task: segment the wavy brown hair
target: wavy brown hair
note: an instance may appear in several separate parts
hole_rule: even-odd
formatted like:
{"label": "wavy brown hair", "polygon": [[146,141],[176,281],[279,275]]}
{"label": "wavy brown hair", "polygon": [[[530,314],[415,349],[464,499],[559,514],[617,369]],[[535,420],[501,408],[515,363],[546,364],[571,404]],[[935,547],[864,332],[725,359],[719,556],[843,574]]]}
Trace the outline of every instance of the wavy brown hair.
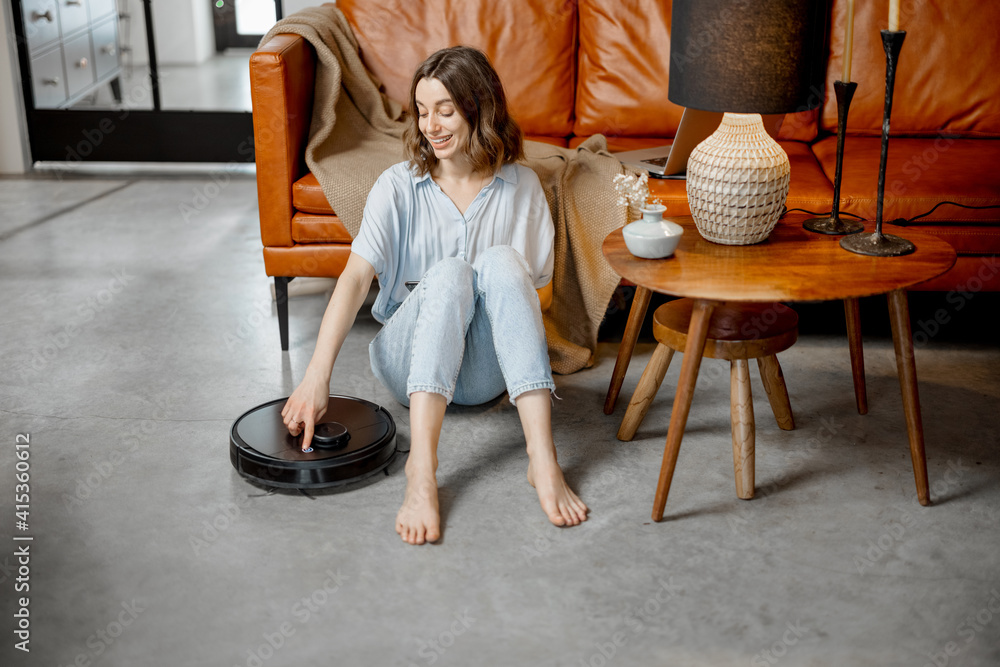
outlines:
{"label": "wavy brown hair", "polygon": [[495,171],[504,164],[515,162],[523,157],[523,135],[519,126],[509,113],[506,96],[499,76],[485,54],[472,47],[456,46],[436,51],[417,68],[412,80],[409,97],[409,121],[404,134],[404,151],[415,172],[421,175],[428,173],[437,163],[432,146],[419,129],[415,93],[418,82],[423,79],[437,79],[443,84],[470,127],[470,136],[467,154],[475,171]]}

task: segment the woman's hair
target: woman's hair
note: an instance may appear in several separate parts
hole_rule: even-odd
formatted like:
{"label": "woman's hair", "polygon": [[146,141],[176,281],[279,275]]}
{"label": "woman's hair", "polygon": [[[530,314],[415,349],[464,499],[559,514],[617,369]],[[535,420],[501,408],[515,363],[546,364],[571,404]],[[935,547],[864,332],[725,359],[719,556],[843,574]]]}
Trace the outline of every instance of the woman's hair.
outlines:
{"label": "woman's hair", "polygon": [[415,93],[418,82],[425,78],[439,80],[448,91],[457,108],[470,126],[470,135],[467,152],[474,171],[495,171],[504,164],[515,162],[523,157],[523,138],[521,129],[509,113],[506,97],[500,78],[485,54],[474,48],[457,46],[440,50],[430,56],[417,69],[412,80],[409,97],[410,119],[404,134],[405,153],[415,171],[420,175],[427,174],[438,161],[429,142],[419,129]]}

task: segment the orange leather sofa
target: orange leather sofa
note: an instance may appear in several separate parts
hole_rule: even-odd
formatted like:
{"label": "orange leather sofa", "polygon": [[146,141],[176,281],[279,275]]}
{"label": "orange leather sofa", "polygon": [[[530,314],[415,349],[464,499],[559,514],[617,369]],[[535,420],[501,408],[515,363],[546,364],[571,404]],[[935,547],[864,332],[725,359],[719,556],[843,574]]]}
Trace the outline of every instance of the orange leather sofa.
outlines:
{"label": "orange leather sofa", "polygon": [[[670,0],[520,0],[500,3],[487,0],[404,2],[397,0],[339,0],[337,4],[351,23],[367,67],[380,79],[389,98],[405,102],[412,71],[432,51],[458,43],[480,47],[491,57],[504,81],[514,113],[529,139],[575,147],[595,132],[606,135],[612,151],[663,144],[674,136],[683,110],[668,100]],[[991,70],[1000,59],[1000,37],[982,27],[1000,24],[1000,3],[971,0],[926,0],[904,4],[899,26],[907,32],[896,80],[884,206],[884,221],[917,217],[944,200],[979,207],[1000,205],[1000,80]],[[283,350],[287,348],[287,280],[299,276],[337,277],[347,262],[351,239],[303,162],[311,114],[316,55],[298,35],[277,35],[252,54],[250,66],[261,234],[266,273],[275,278]],[[874,220],[884,91],[885,60],[878,32],[887,24],[888,0],[856,3],[852,79],[860,83],[850,110],[840,210]],[[821,108],[786,116],[778,136],[792,163],[787,207],[829,212],[833,190],[837,113],[831,84],[842,77],[847,0],[834,0],[831,7],[826,87],[815,92]],[[945,204],[912,224],[950,241],[960,259],[951,271],[917,289],[971,291],[1000,290],[1000,208],[967,209]],[[651,188],[676,216],[688,214],[684,181],[651,181]]]}

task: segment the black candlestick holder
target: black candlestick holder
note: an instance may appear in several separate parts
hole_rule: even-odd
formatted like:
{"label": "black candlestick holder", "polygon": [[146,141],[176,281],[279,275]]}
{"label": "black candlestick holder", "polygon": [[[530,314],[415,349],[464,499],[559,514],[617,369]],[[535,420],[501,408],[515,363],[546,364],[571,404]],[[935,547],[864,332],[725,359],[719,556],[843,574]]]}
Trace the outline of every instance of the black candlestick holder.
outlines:
{"label": "black candlestick holder", "polygon": [[899,256],[913,253],[916,248],[912,242],[897,236],[882,233],[884,191],[888,149],[890,122],[895,75],[899,56],[906,32],[882,30],[881,35],[886,56],[886,86],[882,132],[881,152],[878,184],[876,225],[875,232],[846,236],[840,240],[841,247],[854,253],[873,256]]}
{"label": "black candlestick holder", "polygon": [[813,232],[831,235],[840,235],[857,233],[864,229],[863,223],[856,221],[845,221],[840,218],[840,196],[842,179],[843,159],[847,119],[851,102],[857,87],[857,82],[845,82],[837,80],[833,84],[837,101],[838,115],[838,131],[833,201],[831,215],[824,217],[810,218],[803,223],[804,228]]}

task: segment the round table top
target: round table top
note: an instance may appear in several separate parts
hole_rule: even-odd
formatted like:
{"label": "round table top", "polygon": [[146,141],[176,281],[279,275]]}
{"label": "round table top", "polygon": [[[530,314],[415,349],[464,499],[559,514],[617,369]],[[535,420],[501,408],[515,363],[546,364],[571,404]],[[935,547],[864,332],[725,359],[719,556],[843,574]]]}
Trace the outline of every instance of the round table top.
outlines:
{"label": "round table top", "polygon": [[[636,258],[627,250],[620,227],[605,238],[602,250],[613,269],[623,278],[656,292],[683,297],[724,301],[821,301],[877,295],[918,284],[944,273],[954,265],[957,254],[948,243],[932,235],[909,228],[892,227],[892,232],[913,242],[917,249],[910,255],[891,257],[874,257],[855,254],[840,247],[840,237],[808,232],[801,225],[804,215],[780,221],[768,239],[758,244],[745,246],[726,246],[707,241],[698,232],[691,216],[667,216],[684,227],[684,233],[672,257],[661,259]],[[865,233],[874,231],[874,223],[866,223]]]}

